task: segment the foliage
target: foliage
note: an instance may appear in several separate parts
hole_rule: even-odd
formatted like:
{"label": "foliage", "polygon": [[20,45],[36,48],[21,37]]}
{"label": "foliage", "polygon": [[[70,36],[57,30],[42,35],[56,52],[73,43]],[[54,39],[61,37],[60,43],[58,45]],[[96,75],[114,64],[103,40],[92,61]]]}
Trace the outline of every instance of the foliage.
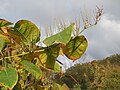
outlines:
{"label": "foliage", "polygon": [[[51,36],[47,38],[43,41],[47,45],[46,47],[38,46],[34,45],[39,41],[40,37],[40,31],[35,24],[27,20],[21,20],[17,22],[14,26],[15,27],[10,26],[9,22],[5,20],[1,20],[1,23],[9,23],[7,24],[1,24],[0,28],[5,27],[6,27],[6,31],[5,33],[3,29],[0,30],[1,31],[0,36],[1,43],[0,44],[0,48],[1,52],[0,57],[0,65],[1,69],[0,74],[1,79],[0,77],[1,88],[3,86],[10,89],[14,89],[18,85],[23,89],[34,89],[41,88],[48,89],[52,88],[52,85],[56,84],[59,88],[60,86],[63,87],[61,85],[57,85],[57,83],[53,82],[51,78],[54,73],[56,72],[60,72],[60,67],[58,63],[57,65],[57,58],[59,55],[60,49],[63,50],[62,46],[65,46],[66,49],[68,47],[73,50],[68,52],[70,53],[75,52],[79,49],[81,49],[83,50],[81,55],[77,55],[78,58],[76,60],[81,57],[82,53],[83,54],[86,49],[83,44],[83,47],[79,47],[83,42],[85,40],[86,44],[87,42],[86,38],[84,39],[80,38],[76,39],[80,42],[79,46],[73,47],[66,46],[72,41],[70,40],[74,41],[71,36],[74,29],[74,24],[72,24],[66,28],[61,32],[58,33],[58,34]],[[81,37],[83,36],[74,36],[74,38]],[[64,37],[65,34],[68,37]],[[74,44],[78,43],[78,42],[74,42]],[[76,56],[74,53],[74,57]],[[71,60],[75,60],[73,59],[71,58]],[[85,46],[86,48],[87,46],[87,45]],[[67,55],[66,56],[69,58]]]}
{"label": "foliage", "polygon": [[114,65],[120,65],[120,54],[113,54],[115,55],[111,55],[111,56],[104,59],[102,59],[104,60],[100,62],[101,64],[107,62],[111,63],[112,65],[116,64]]}
{"label": "foliage", "polygon": [[86,38],[85,37],[81,35],[82,36],[71,37],[73,38],[69,41],[70,42],[66,44],[66,46],[61,47],[63,48],[63,52],[68,58],[73,60],[74,61],[78,59],[82,56],[86,49],[88,44]]}
{"label": "foliage", "polygon": [[[61,63],[57,58],[60,54],[61,51],[65,56],[74,61],[78,59],[83,55],[86,50],[88,43],[87,45],[87,40],[85,36],[81,35],[82,32],[88,28],[96,24],[101,16],[100,12],[101,13],[102,13],[98,7],[97,17],[96,15],[96,21],[92,24],[85,24],[83,30],[79,30],[76,28],[75,30],[75,23],[71,23],[68,27],[64,27],[61,31],[56,34],[49,37],[48,37],[42,41],[46,45],[45,47],[36,45],[37,42],[40,42],[40,31],[36,25],[30,21],[26,20],[20,20],[14,25],[10,22],[6,20],[2,19],[0,19],[0,70],[0,90],[2,89],[7,90],[7,89],[12,90],[63,90],[67,89],[69,90],[68,85],[67,87],[63,80],[62,82],[62,75],[59,63],[61,64]],[[79,87],[79,85],[76,85],[75,88]],[[76,32],[76,34],[72,33]],[[85,22],[88,20],[84,21]]]}
{"label": "foliage", "polygon": [[[119,90],[120,88],[120,61],[119,63],[120,59],[120,55],[118,54],[117,54],[106,58],[107,59],[101,60],[94,60],[94,61],[83,64],[77,64],[74,66],[68,69],[65,74],[66,75],[72,76],[75,80],[79,83],[82,90],[109,90],[113,89],[111,90]],[[71,83],[68,85],[72,87],[70,88],[73,88],[75,84],[75,82],[73,81],[74,83]],[[67,82],[69,82],[72,80],[68,79]],[[64,81],[66,81],[66,77],[63,78],[65,78]]]}

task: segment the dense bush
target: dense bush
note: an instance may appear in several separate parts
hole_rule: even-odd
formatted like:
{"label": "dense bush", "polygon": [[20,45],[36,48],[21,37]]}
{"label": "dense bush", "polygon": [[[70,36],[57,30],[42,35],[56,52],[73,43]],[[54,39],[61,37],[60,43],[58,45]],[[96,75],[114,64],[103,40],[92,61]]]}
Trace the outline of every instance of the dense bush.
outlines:
{"label": "dense bush", "polygon": [[[105,58],[107,59],[101,60],[94,60],[94,61],[83,64],[76,64],[76,65],[72,67],[67,70],[66,71],[65,75],[68,75],[73,77],[79,84],[81,89],[84,90],[120,90],[120,55],[118,54]],[[74,87],[75,83],[70,83],[71,88]],[[74,82],[73,79],[72,81]],[[65,82],[65,79],[64,80]]]}

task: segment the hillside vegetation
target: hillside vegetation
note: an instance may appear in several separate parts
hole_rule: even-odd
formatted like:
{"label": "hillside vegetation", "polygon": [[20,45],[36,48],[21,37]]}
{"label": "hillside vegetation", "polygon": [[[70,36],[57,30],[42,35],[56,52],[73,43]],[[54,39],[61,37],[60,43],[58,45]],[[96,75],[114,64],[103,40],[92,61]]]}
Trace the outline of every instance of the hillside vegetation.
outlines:
{"label": "hillside vegetation", "polygon": [[77,64],[67,70],[66,71],[66,72],[63,78],[62,78],[63,80],[71,89],[77,85],[82,90],[120,90],[120,54],[115,54],[117,55],[113,55],[102,60],[94,60],[94,61],[83,64]]}

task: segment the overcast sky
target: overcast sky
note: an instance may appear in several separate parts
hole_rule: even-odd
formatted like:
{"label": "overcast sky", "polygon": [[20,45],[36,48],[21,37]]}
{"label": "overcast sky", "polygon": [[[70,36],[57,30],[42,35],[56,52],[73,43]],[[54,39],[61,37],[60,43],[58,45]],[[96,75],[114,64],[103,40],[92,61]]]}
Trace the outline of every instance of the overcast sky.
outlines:
{"label": "overcast sky", "polygon": [[85,34],[88,40],[89,44],[86,53],[86,57],[89,59],[86,59],[86,60],[101,59],[113,54],[120,53],[120,4],[120,0],[0,0],[0,18],[2,18],[10,21],[15,23],[16,22],[21,19],[27,19],[33,22],[39,26],[43,28],[41,29],[44,30],[45,25],[49,25],[53,24],[54,20],[57,19],[71,20],[76,17],[80,15],[82,9],[83,10],[91,11],[91,14],[95,9],[96,5],[99,6],[103,6],[104,10],[104,14],[102,17],[101,21],[95,26],[86,31],[85,31],[84,35]]}

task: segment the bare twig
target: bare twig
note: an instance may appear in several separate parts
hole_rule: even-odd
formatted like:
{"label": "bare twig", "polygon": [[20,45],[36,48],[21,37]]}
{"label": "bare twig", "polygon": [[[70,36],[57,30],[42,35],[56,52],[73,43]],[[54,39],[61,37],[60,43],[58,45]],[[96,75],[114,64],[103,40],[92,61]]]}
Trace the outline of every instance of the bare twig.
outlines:
{"label": "bare twig", "polygon": [[[91,20],[90,17],[89,18],[87,14],[84,17],[83,14],[81,16],[82,16],[82,21],[83,21],[84,26],[82,30],[80,30],[80,25],[78,25],[78,23],[76,22],[76,26],[77,28],[76,28],[77,30],[76,30],[76,36],[80,34],[85,30],[95,25],[100,21],[101,17],[103,15],[103,8],[99,8],[98,6],[96,6],[97,10],[95,11],[95,15],[93,16],[93,20],[95,22],[91,23]],[[79,27],[79,28],[78,27]],[[79,30],[78,30],[79,29]],[[79,32],[78,32],[79,31]]]}

